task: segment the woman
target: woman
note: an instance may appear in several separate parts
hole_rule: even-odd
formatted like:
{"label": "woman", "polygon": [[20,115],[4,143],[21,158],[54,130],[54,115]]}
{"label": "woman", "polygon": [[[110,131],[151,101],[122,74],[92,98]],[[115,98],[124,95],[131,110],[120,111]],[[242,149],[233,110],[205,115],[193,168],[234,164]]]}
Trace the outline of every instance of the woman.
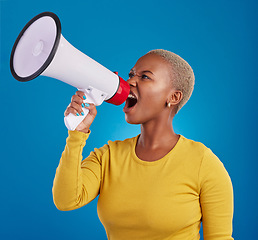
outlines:
{"label": "woman", "polygon": [[89,108],[89,113],[81,124],[73,131],[69,131],[69,136],[56,173],[53,189],[54,202],[58,209],[66,211],[81,207],[94,199],[99,193],[98,208],[98,215],[106,230],[108,239],[112,240],[143,239],[150,240],[154,239],[167,240],[181,239],[188,240],[199,239],[200,224],[203,223],[203,234],[205,240],[232,240],[233,194],[231,181],[223,165],[210,149],[198,142],[193,141],[175,133],[172,124],[173,118],[191,96],[194,84],[194,74],[187,62],[177,55],[171,52],[163,50],[153,50],[140,58],[130,72],[128,81],[131,91],[124,108],[126,121],[131,124],[141,124],[141,134],[133,138],[122,141],[110,141],[100,149],[96,149],[82,162],[82,151],[90,132],[90,126],[94,119],[97,112],[94,105],[86,106],[82,104],[84,97],[83,93],[78,91],[65,111],[65,115],[72,113],[77,115],[82,113],[82,107]]}

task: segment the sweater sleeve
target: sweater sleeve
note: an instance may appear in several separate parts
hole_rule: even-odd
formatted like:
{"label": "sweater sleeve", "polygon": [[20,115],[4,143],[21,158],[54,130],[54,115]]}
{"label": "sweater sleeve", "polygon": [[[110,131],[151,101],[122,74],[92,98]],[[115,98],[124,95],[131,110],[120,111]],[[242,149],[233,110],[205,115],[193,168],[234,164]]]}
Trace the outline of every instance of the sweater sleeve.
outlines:
{"label": "sweater sleeve", "polygon": [[59,210],[66,211],[76,209],[81,207],[85,205],[91,201],[98,196],[100,187],[101,177],[101,173],[102,157],[104,152],[107,152],[108,147],[107,145],[90,153],[90,154],[86,159],[82,161],[82,152],[87,140],[89,135],[78,131],[68,131],[69,134],[67,139],[65,148],[62,154],[58,168],[57,168],[52,190],[54,203]]}
{"label": "sweater sleeve", "polygon": [[210,149],[207,149],[204,154],[200,170],[200,201],[202,213],[202,217],[203,231],[204,240],[232,240],[232,231],[233,209],[233,190],[231,180],[227,172],[222,163]]}

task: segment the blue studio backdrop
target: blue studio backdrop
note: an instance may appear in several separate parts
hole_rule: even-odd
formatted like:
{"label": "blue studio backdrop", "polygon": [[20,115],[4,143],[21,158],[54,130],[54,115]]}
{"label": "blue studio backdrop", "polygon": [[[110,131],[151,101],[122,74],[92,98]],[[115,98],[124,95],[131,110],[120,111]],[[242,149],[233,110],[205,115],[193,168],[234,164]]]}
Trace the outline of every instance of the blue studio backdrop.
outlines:
{"label": "blue studio backdrop", "polygon": [[[174,119],[174,128],[176,132],[196,141],[202,142],[220,158],[230,175],[233,183],[235,203],[233,238],[238,239],[255,239],[257,224],[257,158],[256,154],[257,136],[257,55],[257,16],[258,4],[255,0],[209,1],[140,0],[120,1],[116,0],[104,1],[67,1],[0,0],[0,74],[1,122],[0,213],[0,239],[50,239],[106,239],[105,231],[97,216],[97,199],[80,209],[68,212],[61,212],[54,206],[52,198],[52,186],[56,168],[65,145],[67,130],[63,122],[63,113],[76,89],[60,81],[42,76],[30,82],[22,83],[15,80],[10,73],[9,62],[12,47],[17,36],[26,23],[37,14],[46,11],[51,11],[57,14],[61,20],[63,36],[74,46],[112,71],[118,71],[121,77],[127,79],[128,73],[139,57],[152,49],[162,48],[175,52],[187,60],[195,72],[196,82],[192,97]],[[122,107],[104,103],[98,108],[98,114],[91,128],[92,133],[83,154],[85,158],[96,147],[101,147],[109,140],[123,139],[137,135],[140,131],[139,126],[126,124]]]}

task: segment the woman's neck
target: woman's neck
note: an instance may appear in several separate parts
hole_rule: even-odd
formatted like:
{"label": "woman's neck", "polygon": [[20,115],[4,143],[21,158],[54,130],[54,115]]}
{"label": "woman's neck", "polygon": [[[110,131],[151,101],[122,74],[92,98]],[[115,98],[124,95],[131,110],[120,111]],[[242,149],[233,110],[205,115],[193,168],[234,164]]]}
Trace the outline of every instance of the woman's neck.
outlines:
{"label": "woman's neck", "polygon": [[141,125],[141,134],[138,140],[137,145],[141,145],[141,148],[150,149],[154,150],[158,148],[162,148],[164,146],[169,145],[175,142],[176,143],[179,137],[179,135],[178,135],[174,132],[172,122],[173,118],[167,118],[163,121],[159,119],[158,121],[156,120],[150,121]]}

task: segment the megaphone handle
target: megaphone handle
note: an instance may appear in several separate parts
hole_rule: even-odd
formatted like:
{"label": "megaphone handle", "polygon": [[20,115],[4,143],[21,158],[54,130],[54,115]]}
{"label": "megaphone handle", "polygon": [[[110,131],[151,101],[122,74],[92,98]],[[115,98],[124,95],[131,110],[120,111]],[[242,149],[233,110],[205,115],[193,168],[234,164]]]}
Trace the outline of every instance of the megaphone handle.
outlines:
{"label": "megaphone handle", "polygon": [[[87,115],[89,111],[88,109],[82,107],[84,115],[76,116],[75,115],[71,113],[67,116],[64,119],[65,124],[68,130],[72,130],[72,131],[76,129],[76,128],[83,120]],[[86,99],[82,101],[85,103],[92,103],[96,105],[92,98],[86,93],[85,92]]]}

